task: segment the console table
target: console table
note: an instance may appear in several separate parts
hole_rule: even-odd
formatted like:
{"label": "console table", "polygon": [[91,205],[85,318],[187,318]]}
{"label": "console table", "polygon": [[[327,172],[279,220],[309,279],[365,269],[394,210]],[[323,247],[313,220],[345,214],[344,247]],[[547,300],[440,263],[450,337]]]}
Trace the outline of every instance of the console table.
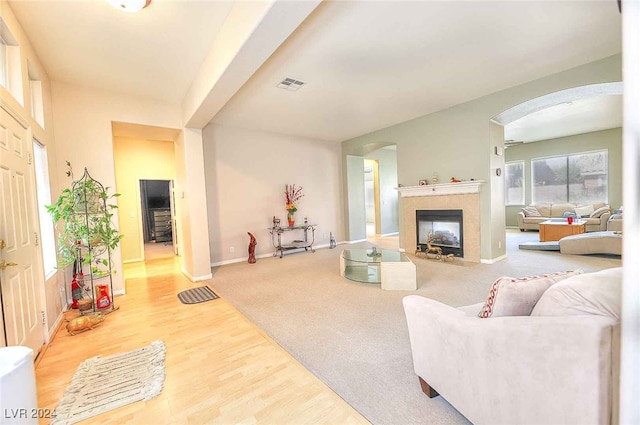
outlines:
{"label": "console table", "polygon": [[[279,255],[281,259],[285,252],[291,250],[304,248],[305,251],[315,252],[313,245],[315,238],[315,230],[318,225],[312,224],[303,224],[298,226],[285,227],[275,226],[269,229],[269,231],[272,236],[272,244],[275,248],[274,257]],[[302,231],[304,240],[293,240],[292,242],[283,244],[282,239],[283,232]],[[311,231],[311,234],[309,238],[309,231]]]}
{"label": "console table", "polygon": [[381,288],[385,290],[417,290],[416,271],[416,267],[404,253],[383,249],[372,248],[370,249],[349,249],[342,252],[340,259],[340,274],[350,280],[364,283],[381,284]]}

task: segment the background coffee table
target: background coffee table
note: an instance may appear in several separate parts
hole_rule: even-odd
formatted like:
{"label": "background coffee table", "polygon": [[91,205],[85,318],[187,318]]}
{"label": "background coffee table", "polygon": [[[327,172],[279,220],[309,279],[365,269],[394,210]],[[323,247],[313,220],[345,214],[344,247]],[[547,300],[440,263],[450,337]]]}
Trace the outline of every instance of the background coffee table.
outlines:
{"label": "background coffee table", "polygon": [[577,234],[581,234],[586,232],[586,226],[585,221],[579,220],[574,221],[572,224],[568,224],[566,219],[554,219],[541,222],[539,226],[540,241],[543,242],[554,241],[558,241],[564,237]]}

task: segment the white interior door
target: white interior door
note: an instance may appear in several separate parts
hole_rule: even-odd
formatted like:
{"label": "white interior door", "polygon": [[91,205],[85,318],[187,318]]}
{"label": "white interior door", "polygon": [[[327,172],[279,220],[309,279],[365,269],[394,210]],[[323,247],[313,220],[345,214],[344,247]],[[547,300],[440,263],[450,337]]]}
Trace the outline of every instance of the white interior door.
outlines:
{"label": "white interior door", "polygon": [[0,292],[2,300],[1,313],[4,337],[0,344],[10,346],[19,345],[31,347],[37,355],[44,342],[44,331],[40,316],[42,303],[41,294],[42,278],[36,269],[38,250],[34,242],[35,221],[34,194],[35,189],[31,167],[31,142],[26,128],[0,106],[0,240],[3,247],[0,251]]}

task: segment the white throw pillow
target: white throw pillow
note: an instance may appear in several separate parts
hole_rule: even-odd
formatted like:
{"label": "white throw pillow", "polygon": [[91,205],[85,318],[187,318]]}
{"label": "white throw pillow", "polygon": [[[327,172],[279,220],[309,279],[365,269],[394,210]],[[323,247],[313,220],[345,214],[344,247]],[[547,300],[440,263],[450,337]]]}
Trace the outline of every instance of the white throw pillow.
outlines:
{"label": "white throw pillow", "polygon": [[540,217],[542,216],[535,206],[528,206],[523,208],[522,207],[523,214],[524,212],[525,217]]}
{"label": "white throw pillow", "polygon": [[501,277],[494,281],[484,305],[478,314],[478,317],[484,318],[506,316],[526,316],[530,315],[535,305],[546,290],[555,283],[574,275],[582,273],[582,270],[575,270],[521,278]]}
{"label": "white throw pillow", "polygon": [[594,211],[590,214],[590,218],[600,218],[604,213],[609,212],[610,212],[610,208],[609,205],[606,205]]}
{"label": "white throw pillow", "polygon": [[622,267],[618,267],[571,277],[550,287],[542,296],[532,311],[531,316],[597,315],[607,316],[619,321],[621,310]]}
{"label": "white throw pillow", "polygon": [[574,208],[576,209],[574,210],[579,217],[587,217],[591,215],[594,211],[593,205],[587,205],[589,206],[578,207]]}

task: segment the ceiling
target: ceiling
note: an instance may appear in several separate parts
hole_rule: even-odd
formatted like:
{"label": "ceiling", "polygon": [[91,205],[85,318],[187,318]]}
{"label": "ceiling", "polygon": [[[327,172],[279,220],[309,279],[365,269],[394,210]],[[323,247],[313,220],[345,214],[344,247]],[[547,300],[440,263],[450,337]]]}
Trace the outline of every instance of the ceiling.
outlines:
{"label": "ceiling", "polygon": [[622,127],[622,95],[600,95],[558,104],[527,115],[506,125],[504,135],[506,141],[526,143],[614,128]]}
{"label": "ceiling", "polygon": [[[464,1],[323,1],[211,119],[214,123],[334,142],[345,140],[621,52],[620,17],[615,1],[494,1],[472,0]],[[10,0],[10,4],[52,80],[68,82],[181,104],[233,4],[217,0],[190,1],[153,0],[149,7],[136,15],[119,12],[104,1]],[[613,125],[610,119],[598,125],[600,115],[609,118],[619,107],[608,102],[604,113],[596,114],[601,99],[594,99],[572,109],[591,114],[587,120],[592,128]],[[535,126],[546,126],[545,138],[568,131],[585,132],[574,125],[558,119],[557,113],[535,117]],[[296,91],[283,90],[275,86],[287,76],[307,83]],[[560,116],[576,115],[563,109]]]}
{"label": "ceiling", "polygon": [[10,0],[9,4],[21,24],[51,80],[65,82],[176,103],[181,102],[234,2],[217,0],[207,1],[153,0],[150,6],[139,13],[124,13],[109,5],[106,0]]}

